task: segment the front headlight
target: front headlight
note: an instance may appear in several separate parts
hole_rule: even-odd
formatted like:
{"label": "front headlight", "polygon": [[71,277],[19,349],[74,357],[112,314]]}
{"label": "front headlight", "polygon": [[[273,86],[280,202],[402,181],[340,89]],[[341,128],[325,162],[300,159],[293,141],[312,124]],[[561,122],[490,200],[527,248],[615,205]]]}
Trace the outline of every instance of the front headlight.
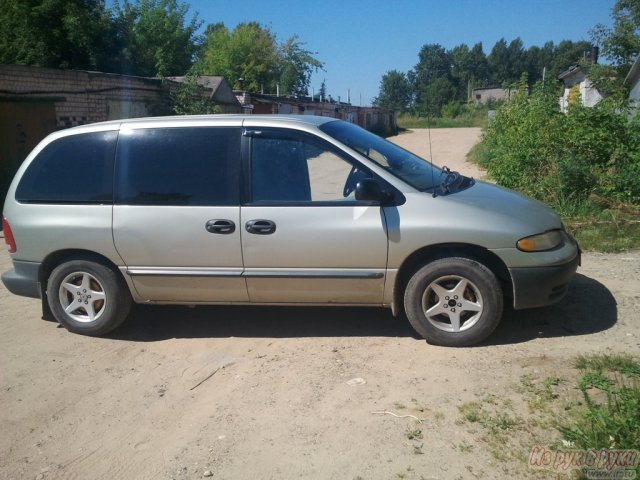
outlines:
{"label": "front headlight", "polygon": [[543,233],[523,238],[517,241],[517,248],[522,251],[527,252],[536,252],[550,250],[559,246],[563,241],[563,236],[561,230],[554,230]]}

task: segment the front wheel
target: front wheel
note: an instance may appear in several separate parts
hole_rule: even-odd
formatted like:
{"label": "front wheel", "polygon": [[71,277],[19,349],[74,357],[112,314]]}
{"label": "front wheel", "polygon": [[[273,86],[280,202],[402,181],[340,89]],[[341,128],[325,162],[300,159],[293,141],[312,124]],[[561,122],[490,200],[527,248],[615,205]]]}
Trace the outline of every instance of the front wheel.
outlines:
{"label": "front wheel", "polygon": [[482,341],[492,333],[501,319],[503,307],[502,289],[494,274],[486,267],[480,263],[467,258],[451,257],[434,261],[419,269],[410,279],[404,292],[404,304],[407,317],[413,328],[422,336],[432,343],[445,346],[468,346]]}
{"label": "front wheel", "polygon": [[124,282],[114,270],[100,263],[87,260],[73,260],[61,264],[53,270],[48,280],[47,294],[49,305],[56,320],[68,330],[77,333],[87,335],[103,335],[118,327],[126,318],[129,312],[132,301],[130,293]]}

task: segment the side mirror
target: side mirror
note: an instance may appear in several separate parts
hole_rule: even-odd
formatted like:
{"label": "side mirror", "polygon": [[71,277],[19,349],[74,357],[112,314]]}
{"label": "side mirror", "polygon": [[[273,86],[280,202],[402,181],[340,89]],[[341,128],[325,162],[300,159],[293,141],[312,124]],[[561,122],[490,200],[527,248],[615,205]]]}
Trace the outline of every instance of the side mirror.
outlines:
{"label": "side mirror", "polygon": [[377,180],[370,178],[366,178],[359,181],[356,186],[355,193],[355,199],[359,201],[366,201],[377,202],[382,204],[387,203],[393,200],[393,194],[382,190],[380,184]]}

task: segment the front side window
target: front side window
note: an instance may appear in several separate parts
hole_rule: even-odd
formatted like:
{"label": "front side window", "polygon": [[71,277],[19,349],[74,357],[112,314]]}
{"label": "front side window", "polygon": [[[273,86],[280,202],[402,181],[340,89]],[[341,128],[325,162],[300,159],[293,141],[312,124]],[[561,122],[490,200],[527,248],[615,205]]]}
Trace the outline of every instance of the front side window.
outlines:
{"label": "front side window", "polygon": [[340,121],[331,121],[320,126],[321,130],[376,163],[395,176],[403,180],[408,184],[421,191],[429,190],[438,187],[446,176],[441,169],[435,167],[425,160],[372,133],[352,124]]}
{"label": "front side window", "polygon": [[121,132],[118,144],[116,175],[116,204],[137,205],[209,206],[222,205],[237,205],[239,201],[239,168],[240,129],[231,127],[195,127],[191,128],[169,128],[139,129]]}
{"label": "front side window", "polygon": [[317,202],[355,202],[355,187],[358,181],[371,175],[356,167],[339,155],[329,144],[305,134],[294,132],[270,131],[262,131],[252,137],[251,160],[251,181],[253,202],[292,202],[296,203]]}
{"label": "front side window", "polygon": [[25,203],[111,203],[113,198],[113,168],[117,136],[116,131],[79,134],[63,137],[48,144],[31,163],[25,172],[16,190],[16,200]]}

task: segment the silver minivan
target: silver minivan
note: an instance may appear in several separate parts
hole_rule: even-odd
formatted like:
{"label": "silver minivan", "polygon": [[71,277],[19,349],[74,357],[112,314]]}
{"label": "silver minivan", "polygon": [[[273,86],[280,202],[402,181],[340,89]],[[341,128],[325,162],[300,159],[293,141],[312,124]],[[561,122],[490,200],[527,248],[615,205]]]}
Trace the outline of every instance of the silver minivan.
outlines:
{"label": "silver minivan", "polygon": [[162,304],[189,304],[345,305],[390,307],[395,315],[405,316],[419,334],[435,344],[454,346],[472,345],[486,338],[499,323],[505,301],[517,309],[545,306],[563,298],[580,260],[580,249],[551,209],[517,193],[440,168],[387,141],[352,124],[331,118],[308,116],[215,116],[145,118],[92,124],[57,132],[44,139],[25,160],[10,186],[3,213],[3,228],[14,268],[1,276],[6,287],[15,294],[42,299],[44,315],[51,315],[71,332],[101,336],[123,323],[133,303]]}

